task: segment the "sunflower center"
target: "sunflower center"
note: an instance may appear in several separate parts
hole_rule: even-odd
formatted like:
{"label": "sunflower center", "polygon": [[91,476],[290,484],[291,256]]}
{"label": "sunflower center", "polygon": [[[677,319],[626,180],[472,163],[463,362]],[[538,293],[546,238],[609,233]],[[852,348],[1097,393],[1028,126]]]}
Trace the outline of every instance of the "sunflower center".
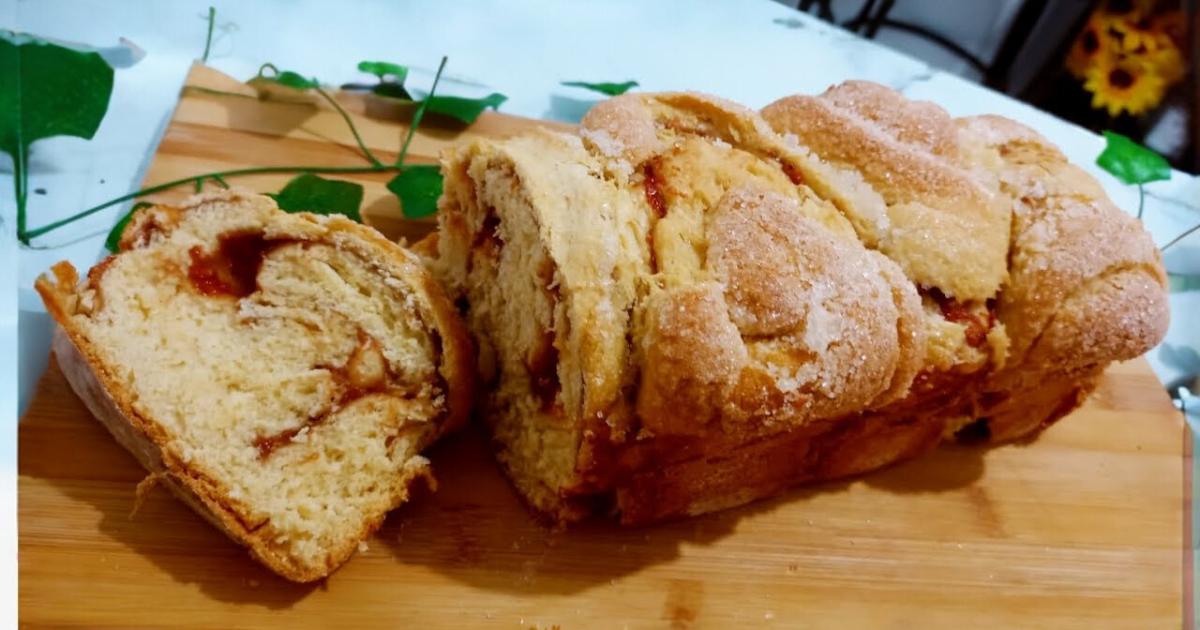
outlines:
{"label": "sunflower center", "polygon": [[1118,68],[1113,70],[1109,74],[1109,82],[1112,86],[1123,89],[1132,86],[1134,82],[1134,77],[1124,69]]}

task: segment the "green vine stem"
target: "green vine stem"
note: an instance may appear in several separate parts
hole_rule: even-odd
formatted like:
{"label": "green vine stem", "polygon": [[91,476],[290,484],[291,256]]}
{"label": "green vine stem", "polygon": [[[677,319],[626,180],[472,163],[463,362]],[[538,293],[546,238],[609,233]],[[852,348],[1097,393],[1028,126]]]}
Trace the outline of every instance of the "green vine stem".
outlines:
{"label": "green vine stem", "polygon": [[28,184],[27,148],[19,145],[14,155],[13,163],[14,175],[14,185],[16,201],[16,230],[18,241],[28,246],[33,237],[26,233],[26,211]]}
{"label": "green vine stem", "polygon": [[[147,187],[118,197],[65,218],[27,232],[24,231],[25,222],[24,201],[26,187],[22,178],[25,171],[23,159],[14,160],[14,171],[17,176],[18,218],[18,236],[22,243],[29,245],[29,241],[76,221],[118,204],[189,183],[193,183],[197,191],[202,190],[205,181],[211,179],[228,189],[226,178],[246,175],[292,173],[333,174],[354,174],[387,172],[398,173],[403,170],[403,161],[430,99],[434,93],[448,59],[443,56],[427,98],[418,106],[395,165],[384,164],[374,156],[366,146],[349,115],[332,96],[319,87],[314,89],[341,115],[366,158],[371,161],[371,166],[353,167],[313,166],[289,166],[255,167],[212,172],[178,179]],[[244,95],[191,86],[184,86],[198,91],[237,96]],[[259,75],[266,68],[279,72],[273,64],[267,63],[260,68]],[[210,8],[210,20],[214,14]]]}
{"label": "green vine stem", "polygon": [[1200,230],[1200,223],[1188,229],[1170,241],[1160,249],[1164,251],[1181,241],[1190,235]]}
{"label": "green vine stem", "polygon": [[437,70],[429,92],[419,105],[415,113],[406,136],[396,160],[395,165],[398,166],[402,165],[416,130],[419,126],[430,101],[432,100],[444,68],[448,60],[447,56],[443,56]]}
{"label": "green vine stem", "polygon": [[291,173],[308,173],[343,174],[389,172],[398,172],[401,167],[381,164],[377,165],[358,167],[295,166],[259,167],[221,171],[178,179],[145,188],[113,199],[66,218],[26,232],[26,242],[119,203],[166,190],[191,182],[210,178],[222,183],[228,177],[258,174]]}
{"label": "green vine stem", "polygon": [[184,84],[181,89],[181,92],[195,92],[226,97],[231,97],[254,100],[260,100],[258,96],[222,90],[195,85]]}
{"label": "green vine stem", "polygon": [[215,19],[215,7],[210,6],[208,10],[208,19],[207,32],[204,50],[201,58],[201,62],[206,64],[208,60],[212,42]]}
{"label": "green vine stem", "polygon": [[[349,115],[336,100],[330,94],[317,85],[316,87],[311,88],[316,92],[335,109],[349,128],[358,146],[368,161],[377,166],[382,165],[382,162],[376,158],[366,145]],[[268,62],[263,64],[258,71],[258,76],[266,78],[263,71],[269,69],[277,76],[281,73],[274,64]]]}
{"label": "green vine stem", "polygon": [[314,90],[320,95],[340,114],[350,130],[356,142],[366,158],[375,166],[381,166],[382,162],[372,153],[366,145],[348,114],[336,100],[328,93],[323,89],[318,87]]}
{"label": "green vine stem", "polygon": [[228,183],[218,174],[211,174],[206,176],[196,178],[195,185],[195,192],[199,193],[203,191],[204,184],[208,179],[212,179],[224,189],[229,189]]}

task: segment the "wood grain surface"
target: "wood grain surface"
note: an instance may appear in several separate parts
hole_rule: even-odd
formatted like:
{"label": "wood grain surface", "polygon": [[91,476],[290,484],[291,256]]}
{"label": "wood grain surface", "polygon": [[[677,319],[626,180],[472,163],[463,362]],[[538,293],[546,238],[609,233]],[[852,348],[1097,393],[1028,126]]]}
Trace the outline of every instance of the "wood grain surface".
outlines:
{"label": "wood grain surface", "polygon": [[[19,601],[22,626],[199,627],[642,628],[1170,628],[1183,626],[1185,480],[1188,461],[1183,423],[1144,360],[1113,366],[1087,405],[1029,443],[988,449],[947,446],[922,459],[855,480],[795,490],[779,498],[716,514],[637,530],[596,522],[563,532],[547,529],[530,517],[495,467],[485,443],[472,428],[441,443],[431,454],[440,489],[420,495],[390,516],[362,553],[321,584],[294,585],[272,575],[164,490],[152,490],[134,516],[134,487],[145,473],[87,412],[52,361],[19,428]],[[218,95],[188,88],[149,171],[148,184],[219,168],[284,163],[359,164],[352,150],[322,140],[350,141],[335,113],[323,109]],[[541,123],[492,114],[464,132],[431,128],[414,142],[414,156],[429,162],[440,148],[468,134],[506,135]],[[429,228],[403,221],[382,177],[366,176],[366,217],[388,234],[416,236]],[[386,156],[398,143],[404,113],[373,110],[369,100],[345,97],[360,117],[367,142]],[[239,83],[199,67],[188,84],[237,91]],[[288,175],[239,180],[257,190],[279,190]]]}

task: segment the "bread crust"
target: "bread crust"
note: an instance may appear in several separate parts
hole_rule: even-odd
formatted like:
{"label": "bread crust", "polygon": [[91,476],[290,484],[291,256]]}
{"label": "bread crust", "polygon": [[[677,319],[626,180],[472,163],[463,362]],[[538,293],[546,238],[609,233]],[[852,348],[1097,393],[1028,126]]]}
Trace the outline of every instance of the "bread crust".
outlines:
{"label": "bread crust", "polygon": [[[302,562],[270,538],[261,523],[247,523],[240,517],[226,485],[175,450],[171,438],[154,419],[144,416],[135,403],[135,393],[109,366],[89,336],[74,319],[84,283],[70,264],[62,261],[37,280],[35,286],[56,323],[52,349],[67,380],[95,417],[150,473],[150,480],[164,484],[174,495],[248,551],[251,556],[281,576],[296,582],[309,582],[327,576],[357,551],[360,543],[383,523],[384,511],[364,522],[358,532],[328,549],[322,565]],[[317,230],[311,236],[343,247],[362,250],[365,255],[388,261],[394,270],[401,270],[409,291],[427,304],[428,324],[438,339],[439,362],[437,368],[445,387],[445,414],[421,435],[420,450],[445,433],[463,424],[471,411],[474,374],[473,353],[467,332],[441,289],[415,257],[370,228],[339,217],[328,219],[296,214],[301,226],[307,223]],[[179,207],[158,206],[142,210],[131,222],[121,241],[121,251],[146,245],[155,230],[170,229],[168,223],[194,208],[217,202],[273,204],[261,197],[237,190],[193,197]],[[401,492],[393,508],[408,497],[408,490],[419,481],[432,488],[435,484],[426,459],[416,456],[404,467]],[[96,280],[119,253],[98,264],[91,273]]]}
{"label": "bread crust", "polygon": [[[506,398],[490,397],[487,414],[506,470],[535,508],[563,522],[610,511],[630,525],[727,508],[778,492],[789,485],[861,474],[918,455],[949,439],[1001,442],[1025,438],[1080,405],[1108,363],[1136,357],[1164,336],[1168,315],[1161,258],[1142,227],[1111,204],[1098,184],[1031,129],[999,117],[952,118],[935,104],[912,102],[884,86],[852,81],[819,95],[786,97],[758,114],[733,103],[695,93],[629,94],[600,103],[583,120],[579,133],[586,151],[555,149],[571,139],[530,136],[502,142],[479,141],[446,157],[447,182],[434,263],[455,294],[468,299],[472,332],[493,339],[493,376]],[[571,304],[585,287],[605,287],[584,315],[556,318],[543,334],[553,342],[559,377],[582,372],[586,414],[571,404],[547,405],[535,415],[507,402],[522,399],[528,376],[502,341],[510,322],[485,307],[497,268],[518,276],[548,269],[559,282],[551,304]],[[518,174],[499,187],[523,199],[519,216],[532,216],[542,233],[579,244],[620,234],[615,257],[574,251],[571,259],[547,240],[509,244],[510,196],[481,197],[504,172]],[[581,327],[598,339],[620,340],[602,362],[577,352],[563,337]],[[572,432],[577,442],[555,442],[555,452],[518,445],[529,429]],[[616,208],[617,221],[580,230],[583,214]],[[548,245],[549,256],[535,267],[521,265],[521,254]],[[542,462],[572,453],[574,465],[547,475]],[[562,202],[586,188],[590,206]],[[628,319],[597,319],[594,313],[628,313]]]}

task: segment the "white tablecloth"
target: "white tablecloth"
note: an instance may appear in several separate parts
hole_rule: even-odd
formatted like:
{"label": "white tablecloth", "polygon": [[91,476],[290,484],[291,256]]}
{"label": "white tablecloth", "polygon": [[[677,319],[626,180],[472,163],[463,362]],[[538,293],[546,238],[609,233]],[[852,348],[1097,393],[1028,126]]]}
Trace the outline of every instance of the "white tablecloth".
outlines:
{"label": "white tablecloth", "polygon": [[[441,54],[450,56],[444,91],[471,95],[496,90],[510,96],[501,111],[535,118],[577,119],[594,99],[587,92],[559,85],[560,80],[638,80],[644,90],[694,89],[715,93],[757,108],[789,92],[818,92],[833,83],[852,78],[876,80],[915,98],[934,100],[955,115],[991,112],[1011,116],[1033,126],[1100,179],[1116,203],[1133,212],[1138,194],[1093,166],[1103,143],[1098,135],[769,1],[608,0],[589,2],[474,1],[470,2],[357,2],[260,0],[253,2],[216,1],[217,28],[209,65],[237,77],[248,78],[266,60],[332,84],[366,78],[354,69],[358,60],[389,60],[414,67],[408,83],[418,89],[427,86]],[[118,70],[109,114],[92,142],[71,138],[47,140],[34,145],[30,186],[46,192],[29,196],[30,225],[40,225],[136,188],[167,120],[189,64],[203,52],[208,1],[27,0],[0,9],[0,27],[101,47],[116,45],[123,36],[148,53],[138,64]],[[49,325],[31,288],[34,277],[63,257],[86,269],[102,254],[103,236],[125,207],[110,209],[37,241],[48,250],[19,250],[16,282],[19,288],[20,389],[25,400],[45,361]],[[1171,181],[1149,185],[1145,221],[1160,244],[1200,219],[1200,181],[1178,172]],[[1172,295],[1174,318],[1168,341],[1173,350],[1151,352],[1150,359],[1164,382],[1179,378],[1200,344],[1200,294]],[[1172,269],[1200,272],[1200,237],[1168,256]],[[1,356],[11,356],[15,327],[7,309],[1,317]],[[6,228],[11,229],[12,203],[11,178],[3,177],[0,186]]]}

